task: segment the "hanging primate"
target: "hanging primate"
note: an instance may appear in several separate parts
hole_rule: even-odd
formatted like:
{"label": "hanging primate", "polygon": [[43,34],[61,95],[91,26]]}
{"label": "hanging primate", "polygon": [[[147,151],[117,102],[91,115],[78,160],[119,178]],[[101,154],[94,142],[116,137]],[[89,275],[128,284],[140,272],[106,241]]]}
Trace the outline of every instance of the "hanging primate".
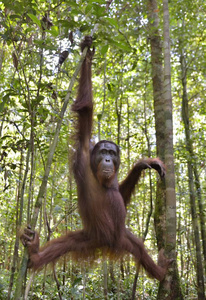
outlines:
{"label": "hanging primate", "polygon": [[82,65],[77,98],[71,109],[78,114],[78,120],[76,136],[77,140],[77,147],[74,159],[74,164],[73,169],[78,191],[78,205],[83,224],[83,229],[78,231],[70,232],[66,235],[51,241],[43,247],[39,249],[39,235],[28,228],[27,227],[21,237],[23,244],[28,247],[29,257],[29,266],[36,270],[44,265],[54,261],[61,256],[70,252],[73,258],[78,259],[84,259],[89,258],[93,261],[98,253],[102,253],[117,257],[130,252],[151,276],[161,281],[165,276],[169,262],[161,252],[157,265],[148,254],[141,239],[136,238],[125,226],[126,207],[130,201],[131,195],[140,177],[142,170],[149,168],[157,170],[160,176],[164,178],[165,170],[163,163],[158,158],[152,159],[143,159],[137,162],[122,183],[118,183],[117,175],[120,163],[119,148],[116,144],[110,141],[103,140],[92,146],[90,142],[92,128],[93,110],[92,93],[91,70],[92,60],[94,53],[90,48],[92,44],[92,37],[86,36],[81,44],[81,52],[86,47],[88,48],[85,60]]}

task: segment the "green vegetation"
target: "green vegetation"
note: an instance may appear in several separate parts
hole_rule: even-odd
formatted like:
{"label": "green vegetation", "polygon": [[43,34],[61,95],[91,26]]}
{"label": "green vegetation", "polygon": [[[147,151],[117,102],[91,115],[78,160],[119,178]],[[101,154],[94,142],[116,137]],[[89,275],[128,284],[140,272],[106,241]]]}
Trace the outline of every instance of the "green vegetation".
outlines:
{"label": "green vegetation", "polygon": [[[89,1],[67,0],[31,0],[3,0],[0,5],[0,192],[0,299],[19,299],[15,295],[25,293],[25,286],[32,280],[27,299],[131,299],[136,270],[135,262],[128,256],[120,261],[111,262],[100,258],[92,268],[88,263],[76,264],[67,257],[61,259],[53,268],[48,266],[35,275],[28,271],[20,284],[17,279],[20,273],[24,249],[19,239],[20,231],[28,224],[36,224],[36,229],[40,232],[42,244],[69,231],[81,228],[81,221],[78,213],[76,187],[72,173],[72,159],[75,116],[70,109],[76,94],[77,81],[75,75],[80,59],[79,44],[84,35],[93,35],[96,50],[93,65],[93,91],[95,106],[93,136],[95,141],[102,138],[115,141],[121,148],[121,168],[119,172],[119,180],[123,179],[134,162],[143,157],[161,157],[167,164],[175,167],[176,195],[172,203],[166,192],[166,201],[159,202],[159,188],[156,173],[147,171],[141,180],[128,211],[127,224],[137,236],[144,236],[146,246],[151,249],[150,254],[156,259],[159,247],[165,246],[168,255],[176,255],[177,265],[172,267],[172,277],[179,292],[179,299],[204,299],[204,284],[201,280],[201,268],[206,279],[206,183],[206,107],[205,103],[206,85],[205,81],[206,69],[206,2],[202,0],[169,2],[170,25],[170,35],[171,77],[171,87],[173,112],[158,106],[157,93],[166,104],[166,80],[170,76],[166,68],[168,60],[165,54],[165,24],[163,13],[165,1],[158,1],[154,16],[150,11],[156,0],[138,1],[115,0],[108,3],[104,0]],[[164,295],[158,294],[159,283],[147,277],[144,271],[140,270],[137,281],[135,299],[173,299],[169,288]],[[174,163],[166,151],[168,138],[160,135],[168,126],[173,116],[173,149]],[[64,62],[59,64],[59,56],[64,51],[68,51]],[[160,56],[162,70],[157,68],[156,54]],[[168,237],[176,235],[176,249]],[[155,80],[159,75],[162,79],[163,88]],[[158,36],[162,49],[153,43]],[[167,180],[161,198],[169,186]],[[172,215],[173,209],[176,204],[176,213]],[[161,109],[167,114],[158,114]],[[150,51],[152,45],[157,52]],[[170,167],[167,174],[172,174]]]}

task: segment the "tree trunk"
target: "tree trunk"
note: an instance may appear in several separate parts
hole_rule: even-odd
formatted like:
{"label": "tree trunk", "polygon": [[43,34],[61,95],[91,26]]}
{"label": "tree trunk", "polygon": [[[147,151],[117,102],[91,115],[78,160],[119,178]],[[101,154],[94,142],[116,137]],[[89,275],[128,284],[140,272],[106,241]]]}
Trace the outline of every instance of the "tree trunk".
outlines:
{"label": "tree trunk", "polygon": [[[50,171],[53,158],[56,148],[58,141],[60,130],[65,112],[68,105],[72,89],[75,81],[85,57],[86,56],[87,48],[85,48],[82,54],[81,59],[78,65],[77,66],[70,83],[67,95],[66,95],[58,120],[56,127],[56,129],[53,140],[50,147],[45,171],[39,191],[36,202],[34,208],[33,216],[31,221],[32,229],[34,229],[36,225],[39,213],[41,207],[45,192]],[[25,249],[22,260],[21,265],[17,278],[16,288],[14,298],[15,296],[15,300],[19,300],[21,296],[22,292],[22,284],[25,277],[27,266],[28,259],[28,255],[26,249]]]}
{"label": "tree trunk", "polygon": [[[155,123],[156,135],[157,155],[160,159],[164,161],[164,151],[165,147],[164,136],[165,125],[164,110],[164,100],[162,96],[163,92],[163,84],[162,49],[161,40],[158,29],[159,25],[157,2],[156,0],[149,0],[148,5],[150,28],[151,56],[152,68],[153,93],[154,103]],[[165,234],[164,230],[165,226],[165,185],[163,181],[158,181],[157,186],[157,190],[155,206],[155,212],[154,216],[155,228],[156,231],[158,248],[159,250],[164,247]]]}
{"label": "tree trunk", "polygon": [[[203,247],[204,265],[205,273],[206,275],[206,218],[205,216],[206,206],[203,201],[202,199],[202,195],[201,190],[200,180],[197,168],[197,164],[193,163],[195,164],[192,164],[195,180],[195,185],[197,193],[198,205],[199,209],[200,227],[201,231],[201,235]],[[193,153],[192,154],[193,156]]]}
{"label": "tree trunk", "polygon": [[12,269],[10,279],[10,284],[9,288],[8,299],[10,299],[10,297],[13,285],[14,276],[16,268],[16,262],[18,257],[19,243],[19,231],[21,227],[22,223],[23,207],[24,202],[24,198],[26,183],[28,173],[29,169],[30,151],[30,146],[28,146],[26,161],[26,168],[25,170],[21,188],[20,193],[19,205],[18,212],[18,216],[16,232],[16,238],[15,242],[13,258]]}
{"label": "tree trunk", "polygon": [[185,129],[186,143],[186,148],[188,152],[188,161],[187,161],[189,184],[190,198],[190,202],[192,219],[192,223],[194,234],[196,251],[197,271],[197,287],[198,299],[201,300],[205,299],[204,282],[204,275],[202,262],[201,247],[199,231],[198,219],[196,209],[196,199],[194,182],[193,169],[193,151],[192,142],[190,136],[189,112],[188,102],[187,89],[186,70],[184,53],[182,49],[181,58],[182,80],[183,89],[182,104],[182,116]]}
{"label": "tree trunk", "polygon": [[[155,118],[156,133],[157,151],[157,156],[161,158],[166,163],[167,172],[165,182],[158,182],[155,209],[155,226],[157,238],[158,249],[165,248],[168,257],[175,259],[176,233],[176,206],[174,170],[173,147],[172,109],[171,87],[170,76],[170,60],[169,31],[168,4],[164,2],[164,43],[168,46],[164,48],[164,55],[165,69],[163,75],[162,56],[162,47],[160,35],[158,30],[159,26],[158,9],[156,0],[149,0],[148,3],[149,12],[150,30],[151,51],[153,90]],[[183,299],[179,279],[176,261],[174,261],[169,270],[168,275],[164,281],[160,283],[157,299]]]}
{"label": "tree trunk", "polygon": [[[180,288],[178,270],[177,272],[176,255],[175,249],[176,247],[176,205],[175,182],[174,157],[173,154],[173,123],[172,106],[171,83],[171,75],[170,52],[170,42],[169,21],[169,17],[168,0],[163,0],[163,25],[164,47],[164,91],[163,96],[164,100],[165,120],[165,163],[167,171],[165,179],[166,191],[166,246],[165,244],[166,255],[170,258],[174,259],[173,263],[170,267],[167,275],[163,283],[162,294],[162,299],[183,299],[182,293]],[[163,294],[163,289],[165,291]]]}
{"label": "tree trunk", "polygon": [[18,257],[19,243],[18,231],[20,227],[21,224],[19,224],[19,207],[21,192],[21,179],[23,175],[23,165],[24,159],[23,154],[23,150],[21,150],[20,166],[18,179],[19,177],[19,182],[17,191],[16,202],[16,226],[15,231],[16,229],[16,235],[14,247],[13,258],[12,262],[10,279],[9,284],[8,295],[8,299],[10,299],[14,280],[14,277],[16,269],[16,265]]}
{"label": "tree trunk", "polygon": [[107,285],[108,279],[107,265],[107,261],[105,258],[105,261],[103,263],[103,272],[104,288],[104,299],[108,299],[108,283]]}

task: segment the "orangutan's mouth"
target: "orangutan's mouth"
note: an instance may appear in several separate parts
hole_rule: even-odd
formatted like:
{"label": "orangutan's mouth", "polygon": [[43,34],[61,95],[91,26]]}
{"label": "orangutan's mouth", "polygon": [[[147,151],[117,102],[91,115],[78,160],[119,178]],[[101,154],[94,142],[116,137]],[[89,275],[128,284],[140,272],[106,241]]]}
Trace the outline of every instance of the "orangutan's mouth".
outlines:
{"label": "orangutan's mouth", "polygon": [[105,169],[102,171],[106,178],[109,179],[112,175],[114,172],[114,170],[109,169]]}

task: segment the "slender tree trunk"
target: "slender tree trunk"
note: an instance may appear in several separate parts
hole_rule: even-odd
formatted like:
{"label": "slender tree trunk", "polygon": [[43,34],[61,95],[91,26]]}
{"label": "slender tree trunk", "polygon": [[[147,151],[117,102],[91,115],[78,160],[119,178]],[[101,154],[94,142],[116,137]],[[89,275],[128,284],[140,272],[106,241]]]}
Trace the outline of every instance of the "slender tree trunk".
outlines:
{"label": "slender tree trunk", "polygon": [[[157,191],[155,207],[155,226],[157,238],[158,249],[165,248],[168,256],[175,259],[176,233],[176,206],[175,187],[174,170],[173,147],[172,109],[170,63],[169,30],[169,19],[167,3],[164,3],[164,40],[166,47],[164,47],[164,75],[163,72],[163,65],[162,44],[159,32],[159,23],[157,1],[155,0],[148,0],[150,28],[151,54],[154,103],[155,119],[157,146],[157,156],[161,158],[165,162],[167,170],[166,178],[165,182],[158,182],[157,187]],[[157,299],[183,299],[182,293],[180,287],[178,272],[176,261],[170,267],[167,278],[164,281],[160,283]]]}
{"label": "slender tree trunk", "polygon": [[19,243],[19,235],[18,235],[20,228],[22,224],[23,206],[24,202],[24,198],[26,183],[29,168],[30,152],[30,146],[28,146],[28,148],[26,160],[26,168],[25,170],[21,188],[20,193],[18,216],[16,232],[16,238],[15,242],[13,258],[13,262],[10,280],[10,284],[9,288],[8,299],[10,299],[11,291],[12,291],[14,275],[16,268],[16,262],[18,257]]}
{"label": "slender tree trunk", "polygon": [[[44,175],[42,181],[37,198],[34,208],[34,210],[31,222],[32,228],[34,229],[36,225],[39,213],[41,207],[45,192],[50,171],[53,158],[56,148],[58,141],[61,126],[66,109],[68,104],[73,86],[80,69],[83,61],[86,55],[87,49],[88,48],[85,48],[82,54],[81,59],[76,69],[70,82],[69,88],[62,107],[58,120],[56,127],[56,129],[53,140],[50,147],[49,153],[47,158],[47,162]],[[27,266],[28,259],[28,255],[26,249],[25,249],[22,260],[20,269],[18,274],[16,288],[14,298],[15,296],[15,300],[19,300],[21,296],[22,292],[22,284],[25,277]]]}
{"label": "slender tree trunk", "polygon": [[30,169],[31,167],[30,174],[29,187],[28,198],[27,215],[27,224],[30,224],[31,212],[31,204],[33,199],[33,195],[34,173],[34,118],[32,113],[31,120],[31,124],[30,141],[30,146],[31,156]]}
{"label": "slender tree trunk", "polygon": [[0,72],[2,69],[3,63],[5,54],[5,50],[6,40],[4,40],[3,45],[3,46],[0,51]]}
{"label": "slender tree trunk", "polygon": [[53,264],[53,273],[57,288],[59,297],[60,300],[64,299],[62,297],[61,289],[61,285],[60,284],[56,273],[55,264]]}
{"label": "slender tree trunk", "polygon": [[[188,104],[189,102],[187,92],[187,67],[185,58],[184,49],[180,49],[180,59],[182,76],[183,98],[182,109],[184,109],[184,116],[183,120],[185,128],[185,132],[187,141],[186,140],[187,146],[187,150],[189,154],[189,158],[190,164],[194,174],[195,179],[194,184],[196,188],[199,212],[200,223],[201,235],[203,247],[204,263],[205,271],[206,273],[206,223],[205,210],[206,208],[203,202],[202,197],[200,181],[198,173],[194,150],[193,148],[192,141],[190,137],[190,133],[189,110]],[[183,29],[184,27],[184,22],[183,24]],[[181,40],[180,43],[181,45]]]}
{"label": "slender tree trunk", "polygon": [[[162,44],[161,39],[159,33],[159,23],[157,1],[155,0],[148,0],[148,5],[150,28],[151,57],[152,67],[153,95],[154,99],[155,126],[156,130],[156,135],[157,155],[160,159],[164,161],[165,149],[164,135],[165,125],[164,109],[163,88],[163,71],[162,62],[163,58],[162,51]],[[159,250],[164,247],[165,234],[164,230],[165,226],[165,183],[162,181],[158,181],[157,186],[157,192],[156,197],[154,217],[155,227],[157,239],[158,248]]]}
{"label": "slender tree trunk", "polygon": [[[186,143],[186,148],[188,152],[188,159],[187,164],[188,170],[190,197],[190,201],[192,220],[195,242],[196,251],[197,281],[197,287],[198,299],[201,300],[205,299],[204,280],[204,276],[202,260],[201,247],[199,232],[199,227],[197,214],[196,209],[196,198],[194,181],[193,170],[193,151],[192,142],[190,136],[189,108],[188,104],[187,87],[186,72],[186,68],[183,49],[182,51],[181,56],[182,82],[183,87],[182,106],[182,116],[184,124],[185,129]],[[202,225],[205,226],[205,224]]]}
{"label": "slender tree trunk", "polygon": [[206,215],[205,217],[206,206],[203,201],[202,196],[201,189],[200,180],[197,168],[197,164],[193,164],[193,170],[195,179],[195,183],[197,194],[198,203],[199,211],[200,225],[202,242],[203,246],[203,250],[204,262],[205,276],[206,274]]}
{"label": "slender tree trunk", "polygon": [[173,263],[170,267],[167,275],[163,283],[164,288],[162,289],[166,292],[163,298],[163,292],[162,295],[163,299],[183,299],[182,293],[180,287],[178,271],[177,272],[176,254],[175,250],[176,246],[176,204],[175,181],[174,159],[173,152],[173,117],[172,106],[171,83],[171,75],[170,52],[170,42],[169,19],[169,15],[168,0],[163,0],[163,25],[164,47],[164,91],[163,96],[164,100],[165,120],[165,163],[167,171],[165,179],[166,191],[166,237],[165,252],[168,257],[174,259]]}
{"label": "slender tree trunk", "polygon": [[[148,233],[150,222],[153,211],[153,193],[152,182],[151,171],[149,171],[149,178],[150,190],[149,188],[150,194],[150,205],[149,210],[147,215],[145,228],[142,239],[143,239],[144,242]],[[147,117],[146,113],[147,109],[146,104],[146,100],[144,97],[144,131],[147,142],[148,153],[148,157],[151,157],[151,147],[148,133],[147,124]],[[137,283],[138,277],[140,270],[140,265],[141,264],[137,263],[136,271],[133,283],[132,294],[131,300],[135,300],[136,294]]]}
{"label": "slender tree trunk", "polygon": [[[115,101],[116,108],[117,120],[117,145],[121,144],[120,143],[121,130],[122,114],[122,101],[123,97],[122,84],[122,75],[120,78],[120,85],[119,87],[120,93],[118,93]],[[123,63],[123,58],[122,60],[122,65]]]}
{"label": "slender tree trunk", "polygon": [[103,276],[104,282],[104,299],[108,299],[108,283],[107,285],[108,279],[107,265],[107,261],[105,258],[105,261],[103,263],[103,272],[104,278]]}
{"label": "slender tree trunk", "polygon": [[21,191],[21,180],[22,176],[23,158],[23,150],[21,150],[20,166],[19,175],[19,182],[17,190],[16,205],[16,229],[15,227],[16,232],[16,236],[14,248],[12,264],[11,268],[11,272],[9,285],[8,294],[8,299],[10,299],[13,285],[15,272],[16,270],[16,263],[18,258],[19,240],[18,236],[19,218],[19,207]]}

